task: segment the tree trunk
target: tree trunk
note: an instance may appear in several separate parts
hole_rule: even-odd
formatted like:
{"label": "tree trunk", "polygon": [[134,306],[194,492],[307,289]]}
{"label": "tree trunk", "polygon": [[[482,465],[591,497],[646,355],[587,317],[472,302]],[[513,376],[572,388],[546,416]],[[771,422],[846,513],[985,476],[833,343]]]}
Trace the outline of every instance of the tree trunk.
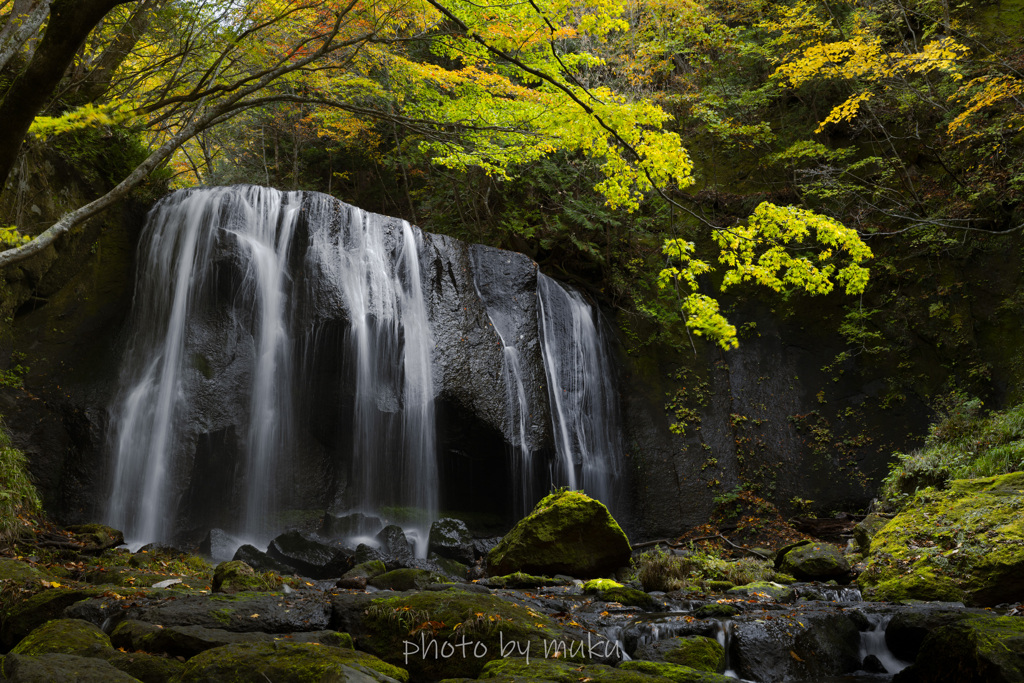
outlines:
{"label": "tree trunk", "polygon": [[50,9],[50,18],[44,34],[31,60],[23,72],[17,76],[0,104],[0,188],[5,185],[31,123],[47,104],[79,48],[96,24],[112,9],[125,0],[53,0]]}
{"label": "tree trunk", "polygon": [[5,25],[0,31],[0,72],[4,69],[19,52],[29,37],[37,31],[49,13],[49,3],[45,0],[16,0]]}
{"label": "tree trunk", "polygon": [[130,53],[139,39],[145,32],[159,8],[164,4],[165,0],[144,0],[136,9],[114,38],[96,61],[94,66],[80,79],[75,82],[62,94],[62,98],[78,104],[94,102],[109,90],[114,74]]}

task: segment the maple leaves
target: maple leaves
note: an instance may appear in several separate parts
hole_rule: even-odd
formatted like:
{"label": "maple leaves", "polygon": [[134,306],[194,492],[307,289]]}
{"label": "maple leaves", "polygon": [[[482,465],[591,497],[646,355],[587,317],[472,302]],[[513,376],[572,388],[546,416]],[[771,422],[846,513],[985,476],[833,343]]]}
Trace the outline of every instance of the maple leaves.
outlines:
{"label": "maple leaves", "polygon": [[[856,232],[832,218],[792,206],[782,207],[764,201],[756,209],[746,224],[714,232],[713,237],[719,248],[718,260],[724,267],[721,290],[749,281],[776,291],[794,290],[816,295],[831,293],[836,282],[843,284],[847,294],[860,294],[867,285],[869,272],[861,263],[873,257],[871,251]],[[738,347],[735,327],[722,316],[717,301],[699,292],[698,276],[715,270],[708,262],[693,257],[695,244],[678,238],[665,241],[663,252],[681,265],[664,268],[659,275],[659,287],[680,284],[690,291],[681,301],[687,327],[699,336],[706,336],[724,349]],[[794,255],[789,247],[804,244],[813,233],[814,240],[823,248],[812,257]],[[848,262],[841,266],[836,261],[843,254]]]}

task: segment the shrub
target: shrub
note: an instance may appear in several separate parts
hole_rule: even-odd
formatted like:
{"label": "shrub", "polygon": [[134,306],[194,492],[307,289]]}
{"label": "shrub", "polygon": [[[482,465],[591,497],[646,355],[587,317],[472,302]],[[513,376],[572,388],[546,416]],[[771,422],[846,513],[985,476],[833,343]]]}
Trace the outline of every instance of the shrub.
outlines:
{"label": "shrub", "polygon": [[27,463],[23,453],[12,445],[8,434],[0,421],[0,545],[9,545],[16,539],[20,531],[25,527],[28,517],[38,514],[41,510],[38,494],[27,473]]}
{"label": "shrub", "polygon": [[931,427],[923,447],[907,454],[896,452],[896,459],[883,483],[883,496],[894,501],[929,486],[942,488],[952,479],[990,476],[1024,469],[1024,404],[982,415],[981,401],[957,392],[943,399],[939,407],[939,417]]}
{"label": "shrub", "polygon": [[727,581],[736,585],[742,585],[756,581],[771,580],[776,576],[772,563],[754,558],[744,558],[732,562],[705,552],[692,551],[685,555],[672,555],[659,548],[639,556],[634,562],[634,575],[646,591],[665,591],[680,590],[692,585],[706,587],[710,581]]}

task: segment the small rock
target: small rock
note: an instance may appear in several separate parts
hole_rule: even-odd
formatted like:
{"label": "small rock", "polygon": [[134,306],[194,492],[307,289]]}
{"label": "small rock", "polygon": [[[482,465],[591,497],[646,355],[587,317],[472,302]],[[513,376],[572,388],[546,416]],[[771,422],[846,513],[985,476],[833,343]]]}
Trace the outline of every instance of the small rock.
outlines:
{"label": "small rock", "polygon": [[388,525],[378,532],[375,538],[381,543],[380,550],[385,556],[384,561],[392,569],[408,566],[408,562],[414,558],[414,551],[402,528],[396,525]]}
{"label": "small rock", "polygon": [[212,593],[234,593],[242,591],[251,591],[264,590],[268,588],[263,581],[258,578],[252,567],[242,561],[230,561],[221,563],[215,568],[212,583]]}
{"label": "small rock", "polygon": [[339,578],[335,585],[338,588],[347,589],[364,590],[367,586],[367,577],[363,576],[354,576],[348,577],[344,576]]}
{"label": "small rock", "polygon": [[429,536],[428,551],[442,557],[454,560],[467,565],[474,563],[477,558],[473,544],[473,539],[465,523],[461,520],[453,518],[443,518],[434,522],[431,526]]}
{"label": "small rock", "polygon": [[246,544],[239,547],[232,558],[233,561],[240,561],[245,563],[256,570],[263,571],[273,571],[283,574],[291,574],[296,572],[295,568],[285,563],[275,559],[251,545]]}
{"label": "small rock", "polygon": [[242,544],[236,539],[221,529],[217,528],[212,528],[200,543],[199,548],[200,553],[210,558],[215,562],[220,562],[232,559],[237,548]]}
{"label": "small rock", "polygon": [[876,673],[883,674],[888,673],[885,667],[877,656],[873,654],[869,654],[864,659],[861,666],[862,670],[869,673]]}
{"label": "small rock", "polygon": [[271,541],[267,554],[277,560],[293,567],[301,574],[315,579],[322,579],[341,576],[352,564],[353,550],[330,545],[300,531],[291,531],[280,535]]}
{"label": "small rock", "polygon": [[337,515],[326,512],[317,533],[323,537],[331,540],[359,536],[370,536],[378,533],[384,525],[380,518],[360,513]]}

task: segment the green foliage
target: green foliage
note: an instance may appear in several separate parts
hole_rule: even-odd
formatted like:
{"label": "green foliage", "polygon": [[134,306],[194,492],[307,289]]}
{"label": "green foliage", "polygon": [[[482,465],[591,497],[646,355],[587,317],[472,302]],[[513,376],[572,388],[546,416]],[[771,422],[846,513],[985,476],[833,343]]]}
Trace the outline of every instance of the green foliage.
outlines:
{"label": "green foliage", "polygon": [[0,421],[0,545],[7,545],[13,542],[25,527],[30,516],[41,513],[41,506],[36,489],[28,475],[26,458],[22,452],[12,446],[9,435]]}
{"label": "green foliage", "polygon": [[123,107],[122,103],[113,101],[97,105],[87,104],[56,117],[40,116],[33,121],[29,132],[41,141],[57,135],[73,131],[104,126],[111,126],[119,124],[125,121],[127,117],[120,113]]}
{"label": "green foliage", "polygon": [[4,227],[0,227],[0,247],[6,248],[19,246],[31,240],[31,236],[23,235],[18,231],[16,226],[8,226]]}
{"label": "green foliage", "polygon": [[693,550],[681,555],[670,554],[658,546],[652,551],[645,552],[633,560],[632,568],[635,579],[640,581],[646,591],[663,591],[684,590],[690,587],[708,588],[710,582],[728,582],[735,585],[742,585],[756,581],[772,580],[776,575],[773,565],[766,561],[747,557],[732,562],[708,553]]}
{"label": "green foliage", "polygon": [[[872,257],[871,251],[856,232],[832,218],[792,206],[782,207],[763,201],[755,210],[746,225],[713,232],[719,250],[718,261],[725,266],[721,287],[723,291],[735,285],[749,281],[781,293],[800,291],[814,295],[831,293],[835,282],[844,285],[847,294],[861,294],[867,285],[869,271],[859,264]],[[693,241],[668,239],[662,251],[672,260],[681,264],[663,269],[659,276],[659,287],[675,284],[684,291],[682,304],[687,326],[699,336],[707,336],[726,350],[738,346],[736,328],[728,322],[720,312],[718,302],[699,292],[698,278],[714,270],[708,262],[694,257],[696,247]],[[821,248],[812,258],[794,252],[794,247],[802,247],[812,233]],[[844,253],[848,263],[841,265],[836,260]]]}
{"label": "green foliage", "polygon": [[976,478],[1024,470],[1024,405],[1018,405],[1002,411],[983,413],[981,400],[955,391],[940,401],[937,420],[930,428],[924,446],[909,453],[898,453],[883,484],[883,492],[886,497],[898,500],[909,494],[929,486],[944,487],[952,479]]}

